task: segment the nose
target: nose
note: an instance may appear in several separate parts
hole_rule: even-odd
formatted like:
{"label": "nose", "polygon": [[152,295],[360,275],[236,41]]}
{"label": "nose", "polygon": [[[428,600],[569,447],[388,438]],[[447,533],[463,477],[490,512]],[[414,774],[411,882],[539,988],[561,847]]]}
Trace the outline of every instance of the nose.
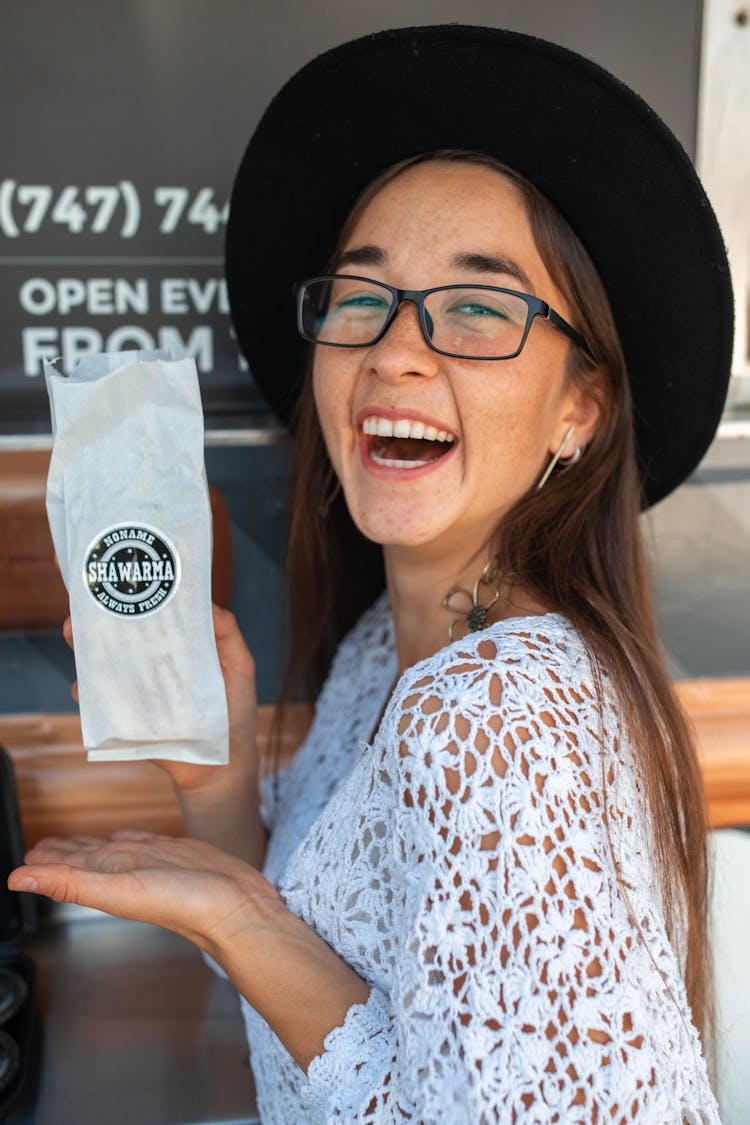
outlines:
{"label": "nose", "polygon": [[386,381],[397,381],[406,376],[430,377],[438,370],[440,359],[439,354],[429,347],[424,337],[416,303],[407,299],[402,302],[383,337],[367,351],[367,366]]}

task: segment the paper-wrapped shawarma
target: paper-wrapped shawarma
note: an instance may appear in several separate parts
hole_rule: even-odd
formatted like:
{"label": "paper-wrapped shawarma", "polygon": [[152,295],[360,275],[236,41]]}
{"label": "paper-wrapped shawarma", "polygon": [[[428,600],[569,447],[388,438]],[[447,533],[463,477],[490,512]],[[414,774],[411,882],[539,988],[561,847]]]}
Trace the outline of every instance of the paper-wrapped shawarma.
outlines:
{"label": "paper-wrapped shawarma", "polygon": [[203,454],[203,418],[195,362],[163,352],[125,352],[86,357],[67,375],[46,363],[45,376],[50,401],[54,441],[47,486],[47,510],[56,553],[70,599],[83,738],[89,760],[158,758],[216,764],[228,759],[228,728],[226,698],[214,640],[211,609],[211,517]]}

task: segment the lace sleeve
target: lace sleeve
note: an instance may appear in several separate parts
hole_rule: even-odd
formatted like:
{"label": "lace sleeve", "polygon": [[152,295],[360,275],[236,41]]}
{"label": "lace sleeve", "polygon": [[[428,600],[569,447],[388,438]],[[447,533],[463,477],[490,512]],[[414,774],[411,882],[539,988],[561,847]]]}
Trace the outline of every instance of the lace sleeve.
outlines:
{"label": "lace sleeve", "polygon": [[651,1015],[675,1003],[623,902],[604,822],[603,753],[596,731],[593,688],[584,680],[565,682],[538,659],[500,662],[496,643],[488,639],[451,654],[451,661],[410,685],[394,717],[392,758],[395,792],[396,975],[389,999],[374,989],[367,1005],[356,1005],[310,1066],[304,1096],[317,1121],[444,1123],[622,1123],[681,1120],[685,1103],[664,1066],[670,1051],[690,1051],[690,1039],[658,1044],[663,1027]]}
{"label": "lace sleeve", "polygon": [[[275,800],[280,807],[285,797],[291,775],[292,763],[285,763],[278,766],[276,770],[263,776],[260,783],[260,797],[258,807],[259,814],[262,822],[267,831],[272,832],[275,826]],[[276,786],[276,793],[273,791]]]}

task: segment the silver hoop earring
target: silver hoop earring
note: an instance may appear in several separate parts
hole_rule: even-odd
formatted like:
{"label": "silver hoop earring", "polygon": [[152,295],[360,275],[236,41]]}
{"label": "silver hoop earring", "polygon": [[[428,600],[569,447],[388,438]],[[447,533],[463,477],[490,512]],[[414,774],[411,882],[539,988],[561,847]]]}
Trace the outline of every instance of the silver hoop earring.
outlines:
{"label": "silver hoop earring", "polygon": [[581,460],[583,453],[583,447],[576,444],[573,454],[565,458],[560,458],[558,463],[562,467],[560,473],[565,472]]}
{"label": "silver hoop earring", "polygon": [[558,463],[559,462],[567,469],[579,461],[582,455],[582,449],[577,445],[573,454],[568,459],[563,459],[562,455],[575,430],[575,424],[571,424],[537,485],[537,490],[541,489],[547,481]]}

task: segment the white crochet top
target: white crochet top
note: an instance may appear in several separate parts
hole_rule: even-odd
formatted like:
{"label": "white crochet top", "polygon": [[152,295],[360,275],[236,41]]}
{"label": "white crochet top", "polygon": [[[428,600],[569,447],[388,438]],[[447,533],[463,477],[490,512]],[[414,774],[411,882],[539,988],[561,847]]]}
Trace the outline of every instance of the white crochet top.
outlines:
{"label": "white crochet top", "polygon": [[[319,933],[372,988],[368,1001],[351,1007],[342,1026],[333,1029],[305,1075],[261,1017],[243,1001],[262,1125],[340,1122],[451,1125],[582,1123],[586,1125],[718,1123],[718,1114],[688,1006],[677,953],[667,941],[645,822],[645,794],[605,681],[605,714],[599,714],[588,656],[572,624],[555,614],[507,620],[453,643],[401,674],[372,744],[367,741],[395,679],[397,664],[389,605],[385,593],[342,642],[320,697],[310,734],[291,764],[279,773],[280,801],[263,871],[291,910]],[[271,780],[265,779],[262,815],[271,828]]]}

